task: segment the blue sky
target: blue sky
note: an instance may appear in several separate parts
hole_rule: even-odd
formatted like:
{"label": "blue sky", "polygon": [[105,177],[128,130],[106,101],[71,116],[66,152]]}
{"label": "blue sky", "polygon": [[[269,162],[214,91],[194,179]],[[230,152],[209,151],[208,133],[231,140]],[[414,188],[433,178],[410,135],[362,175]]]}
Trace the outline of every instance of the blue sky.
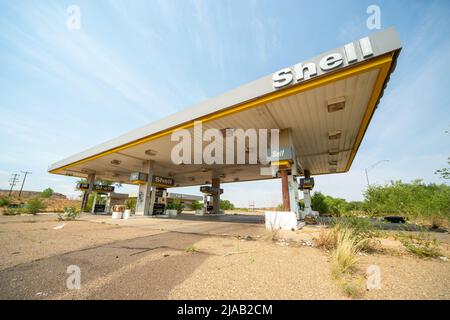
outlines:
{"label": "blue sky", "polygon": [[[380,6],[382,30],[393,25],[400,34],[403,46],[397,68],[381,101],[349,173],[316,177],[316,190],[352,200],[361,199],[366,183],[363,169],[382,159],[390,159],[370,171],[370,182],[382,184],[391,180],[423,178],[426,182],[443,182],[433,171],[445,166],[450,150],[450,113],[450,1],[210,1],[137,1],[10,1],[0,0],[0,188],[9,188],[8,180],[11,173],[26,170],[33,172],[26,184],[26,189],[40,190],[48,186],[59,192],[75,196],[74,178],[47,174],[46,170],[51,163],[223,92],[374,32],[366,27],[367,7],[372,4]],[[281,202],[280,180],[259,182],[226,184],[224,198],[246,207],[249,199],[255,200],[257,206],[271,206]],[[67,15],[66,10],[69,5],[78,5],[81,11],[81,30],[69,30],[66,26]],[[198,187],[177,190],[197,194]],[[120,192],[136,192],[135,187],[123,187]]]}

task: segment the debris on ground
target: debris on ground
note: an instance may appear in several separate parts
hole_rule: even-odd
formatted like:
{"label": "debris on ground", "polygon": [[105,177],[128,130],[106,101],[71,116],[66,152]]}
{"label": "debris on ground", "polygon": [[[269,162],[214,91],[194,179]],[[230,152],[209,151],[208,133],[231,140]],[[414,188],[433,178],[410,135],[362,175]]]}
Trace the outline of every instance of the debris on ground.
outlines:
{"label": "debris on ground", "polygon": [[38,292],[37,291],[36,296],[43,296],[44,297],[48,295],[48,293],[44,292]]}
{"label": "debris on ground", "polygon": [[63,223],[59,225],[54,227],[53,229],[57,230],[58,229],[63,229],[65,225],[65,223]]}
{"label": "debris on ground", "polygon": [[281,239],[276,242],[274,243],[281,246],[287,246],[290,244],[288,243],[283,239]]}
{"label": "debris on ground", "polygon": [[230,252],[223,255],[224,257],[237,254],[241,254],[248,253],[247,251],[239,251],[235,252]]}
{"label": "debris on ground", "polygon": [[315,217],[311,215],[306,215],[304,219],[305,223],[310,225],[314,225],[318,224],[316,217]]}

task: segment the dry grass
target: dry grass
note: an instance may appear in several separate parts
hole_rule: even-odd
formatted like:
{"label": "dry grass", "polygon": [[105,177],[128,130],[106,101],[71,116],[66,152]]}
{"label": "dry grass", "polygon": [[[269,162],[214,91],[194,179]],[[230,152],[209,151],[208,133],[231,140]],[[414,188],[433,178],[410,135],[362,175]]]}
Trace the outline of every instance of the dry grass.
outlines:
{"label": "dry grass", "polygon": [[189,245],[191,246],[186,247],[184,251],[187,253],[193,253],[197,252],[197,250],[194,245]]}
{"label": "dry grass", "polygon": [[264,240],[270,242],[279,240],[279,236],[280,230],[275,228],[271,228],[271,229],[266,231],[265,235],[263,237]]}
{"label": "dry grass", "polygon": [[[355,235],[353,229],[347,228],[334,228],[333,230],[336,241],[334,249],[331,256],[331,269],[333,277],[336,279],[338,284],[346,295],[353,298],[359,298],[363,292],[363,278],[353,275],[358,261],[358,254],[362,249],[366,240],[360,240]],[[328,244],[332,243],[333,236],[329,234],[322,237],[324,239],[329,241],[324,244]]]}
{"label": "dry grass", "polygon": [[358,261],[357,255],[361,249],[361,242],[363,241],[358,241],[353,235],[352,229],[342,228],[337,230],[337,238],[336,247],[333,252],[331,258],[332,268],[332,272],[335,277],[338,278],[342,275],[349,273],[353,270],[355,266]]}
{"label": "dry grass", "polygon": [[316,247],[322,248],[327,250],[331,250],[335,248],[337,243],[337,229],[334,228],[330,229],[324,229],[326,228],[322,229],[321,230],[317,238],[314,239]]}
{"label": "dry grass", "polygon": [[364,279],[360,277],[344,277],[339,279],[338,278],[338,283],[345,295],[352,298],[357,298],[355,299],[362,297],[364,290]]}
{"label": "dry grass", "polygon": [[408,252],[417,256],[421,258],[435,258],[443,255],[441,250],[440,243],[437,239],[433,237],[428,233],[421,233],[417,235],[411,235],[413,234],[406,235],[400,232],[398,235],[399,240]]}

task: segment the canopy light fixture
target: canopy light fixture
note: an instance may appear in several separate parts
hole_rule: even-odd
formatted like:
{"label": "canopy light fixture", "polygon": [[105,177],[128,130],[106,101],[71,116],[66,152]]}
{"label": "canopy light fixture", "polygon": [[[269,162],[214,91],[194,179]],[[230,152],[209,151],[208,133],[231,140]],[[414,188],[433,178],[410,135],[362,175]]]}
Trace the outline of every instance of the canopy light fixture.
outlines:
{"label": "canopy light fixture", "polygon": [[158,152],[155,150],[149,149],[145,151],[145,154],[149,156],[156,156]]}
{"label": "canopy light fixture", "polygon": [[335,166],[337,165],[337,160],[331,160],[328,162],[330,164],[328,165]]}
{"label": "canopy light fixture", "polygon": [[336,172],[337,170],[337,168],[329,168],[329,172]]}
{"label": "canopy light fixture", "polygon": [[336,140],[340,138],[341,136],[341,131],[332,131],[334,132],[329,132],[329,140]]}
{"label": "canopy light fixture", "polygon": [[236,182],[240,180],[239,177],[236,177],[232,180]]}
{"label": "canopy light fixture", "polygon": [[119,165],[123,162],[121,161],[116,159],[112,159],[110,163],[113,165]]}
{"label": "canopy light fixture", "polygon": [[329,150],[328,154],[331,156],[333,156],[339,154],[339,150],[337,149],[331,149],[333,150]]}
{"label": "canopy light fixture", "polygon": [[328,111],[329,113],[337,111],[342,110],[345,108],[345,97],[340,97],[338,98],[332,99],[328,101]]}

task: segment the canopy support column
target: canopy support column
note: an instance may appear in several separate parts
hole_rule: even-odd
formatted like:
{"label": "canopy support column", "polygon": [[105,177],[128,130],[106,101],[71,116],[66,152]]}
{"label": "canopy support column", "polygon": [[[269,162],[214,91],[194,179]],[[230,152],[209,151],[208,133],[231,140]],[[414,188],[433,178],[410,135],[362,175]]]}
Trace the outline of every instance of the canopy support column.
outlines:
{"label": "canopy support column", "polygon": [[[220,191],[213,194],[213,213],[215,214],[219,214],[220,212]],[[220,179],[218,178],[213,178],[212,181],[212,188],[214,188],[218,190],[220,190]]]}
{"label": "canopy support column", "polygon": [[81,212],[84,212],[86,209],[88,202],[89,196],[93,189],[93,187],[95,180],[95,174],[93,173],[89,174],[88,175],[87,182],[89,185],[88,189],[84,192],[82,202],[81,208]]}
{"label": "canopy support column", "polygon": [[91,213],[94,214],[95,214],[95,208],[97,200],[97,197],[98,193],[96,192],[95,191],[94,196],[93,202],[92,204]]}
{"label": "canopy support column", "polygon": [[288,174],[287,170],[280,170],[281,181],[282,185],[282,190],[283,206],[283,210],[286,211],[291,211],[290,204],[290,200],[288,182]]}
{"label": "canopy support column", "polygon": [[153,204],[154,202],[154,192],[152,192],[153,168],[153,161],[147,160],[142,162],[142,172],[148,174],[147,182],[143,184],[139,185],[139,191],[136,204],[136,208],[135,215],[142,216],[147,215],[151,215],[153,210],[153,205],[151,200],[153,197]]}

